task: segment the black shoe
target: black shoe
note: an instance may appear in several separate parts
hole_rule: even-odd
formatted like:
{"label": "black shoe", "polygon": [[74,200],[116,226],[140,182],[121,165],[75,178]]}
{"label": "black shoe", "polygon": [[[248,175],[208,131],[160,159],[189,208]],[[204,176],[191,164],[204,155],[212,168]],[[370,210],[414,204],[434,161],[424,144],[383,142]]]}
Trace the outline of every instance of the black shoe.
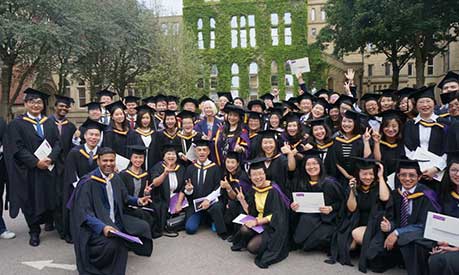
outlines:
{"label": "black shoe", "polygon": [[69,244],[73,244],[73,241],[71,236],[65,236],[64,238],[65,242]]}
{"label": "black shoe", "polygon": [[53,224],[52,223],[48,224],[49,223],[45,224],[44,230],[48,232],[51,231],[53,231],[55,228]]}
{"label": "black shoe", "polygon": [[329,258],[323,261],[328,264],[333,264],[331,265],[336,264],[336,260],[332,259],[333,258]]}
{"label": "black shoe", "polygon": [[230,235],[227,233],[220,233],[222,234],[218,234],[218,235],[222,240],[226,240]]}
{"label": "black shoe", "polygon": [[31,233],[33,234],[30,234],[30,238],[29,243],[31,246],[35,247],[39,246],[40,242],[39,234],[35,233]]}
{"label": "black shoe", "polygon": [[227,240],[228,242],[232,243],[233,241],[234,236],[232,235],[228,237]]}
{"label": "black shoe", "polygon": [[261,261],[255,260],[255,264],[260,268],[262,269],[266,269],[270,266],[269,265],[259,262]]}
{"label": "black shoe", "polygon": [[234,244],[231,246],[231,250],[236,252],[237,251],[241,251],[243,247],[239,244]]}

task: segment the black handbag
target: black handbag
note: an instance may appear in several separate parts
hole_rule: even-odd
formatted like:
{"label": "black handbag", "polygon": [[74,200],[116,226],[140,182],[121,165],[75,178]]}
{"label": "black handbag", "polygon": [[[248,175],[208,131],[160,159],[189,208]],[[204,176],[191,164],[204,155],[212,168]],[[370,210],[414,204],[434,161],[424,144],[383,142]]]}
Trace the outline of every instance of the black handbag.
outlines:
{"label": "black handbag", "polygon": [[186,216],[184,212],[182,212],[176,216],[174,216],[167,220],[166,223],[165,230],[166,232],[176,234],[178,237],[178,232],[185,229],[185,226]]}

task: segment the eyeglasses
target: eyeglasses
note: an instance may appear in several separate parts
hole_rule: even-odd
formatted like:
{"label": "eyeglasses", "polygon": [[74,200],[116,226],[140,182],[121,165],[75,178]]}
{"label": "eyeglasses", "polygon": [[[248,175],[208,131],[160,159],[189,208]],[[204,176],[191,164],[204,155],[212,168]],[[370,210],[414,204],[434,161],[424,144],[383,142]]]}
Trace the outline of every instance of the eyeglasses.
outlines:
{"label": "eyeglasses", "polygon": [[42,100],[29,100],[27,103],[31,105],[35,105],[40,106],[44,104]]}
{"label": "eyeglasses", "polygon": [[453,175],[457,175],[459,173],[459,169],[453,168],[454,169],[450,169],[449,172],[449,173]]}
{"label": "eyeglasses", "polygon": [[419,176],[417,174],[413,173],[400,173],[397,175],[401,178],[406,178],[415,179]]}

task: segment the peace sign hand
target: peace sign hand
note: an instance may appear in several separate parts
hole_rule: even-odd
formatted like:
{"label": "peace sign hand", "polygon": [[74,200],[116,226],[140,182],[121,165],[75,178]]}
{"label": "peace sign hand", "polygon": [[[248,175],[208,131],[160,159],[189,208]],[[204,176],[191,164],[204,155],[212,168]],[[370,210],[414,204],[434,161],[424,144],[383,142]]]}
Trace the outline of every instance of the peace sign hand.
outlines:
{"label": "peace sign hand", "polygon": [[144,195],[146,196],[150,195],[153,185],[153,181],[150,185],[147,179],[146,184],[146,185],[144,189]]}
{"label": "peace sign hand", "polygon": [[362,138],[363,138],[364,142],[369,142],[370,138],[371,140],[371,135],[373,131],[371,127],[367,127],[364,134]]}
{"label": "peace sign hand", "polygon": [[185,179],[186,186],[185,184],[185,189],[187,192],[191,192],[193,189],[194,188],[192,184],[191,179],[187,179],[186,181]]}
{"label": "peace sign hand", "polygon": [[242,190],[242,187],[237,188],[237,187],[235,188],[236,196],[237,200],[240,202],[241,202],[245,201],[245,197]]}

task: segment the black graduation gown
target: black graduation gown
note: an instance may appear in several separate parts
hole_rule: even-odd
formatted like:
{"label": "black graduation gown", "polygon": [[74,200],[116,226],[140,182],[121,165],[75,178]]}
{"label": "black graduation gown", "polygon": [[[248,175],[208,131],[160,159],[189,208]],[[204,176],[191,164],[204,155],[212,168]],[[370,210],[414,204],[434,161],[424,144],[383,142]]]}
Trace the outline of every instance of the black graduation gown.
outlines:
{"label": "black graduation gown", "polygon": [[[66,159],[65,164],[65,171],[63,179],[63,205],[65,206],[73,192],[74,188],[73,183],[76,182],[90,172],[97,168],[98,149],[97,147],[96,153],[93,157],[92,163],[90,166],[89,160],[89,156],[85,150],[84,145],[80,145],[73,148],[69,153]],[[64,207],[63,212],[63,232],[65,236],[70,236],[70,231],[69,222],[70,222],[68,209]]]}
{"label": "black graduation gown", "polygon": [[343,206],[344,197],[336,180],[330,177],[328,177],[313,185],[309,182],[304,184],[304,179],[298,178],[295,186],[293,187],[292,192],[324,192],[324,197],[325,205],[332,206],[333,210],[330,214],[327,215],[319,213],[296,213],[296,218],[298,219],[298,223],[295,229],[293,237],[296,244],[299,244],[304,251],[308,251],[318,249],[324,249],[328,250],[332,236],[339,224],[340,218],[339,213]]}
{"label": "black graduation gown", "polygon": [[266,176],[267,180],[270,180],[276,183],[280,186],[283,193],[286,194],[290,194],[288,183],[288,160],[286,156],[282,154],[278,154],[274,156],[270,162],[269,166],[266,167]]}
{"label": "black graduation gown", "polygon": [[[76,130],[76,126],[66,118],[64,120],[60,122],[60,123],[62,127],[60,135],[61,141],[63,160],[65,160],[67,156],[70,151],[74,146],[73,141],[73,136]],[[57,120],[54,115],[53,115],[48,118],[50,119],[58,126],[59,122]]]}
{"label": "black graduation gown", "polygon": [[[134,130],[129,131],[127,139],[127,144],[130,145],[142,145],[146,147],[147,147],[145,163],[143,169],[147,170],[151,169],[156,163],[154,162],[156,153],[155,150],[156,150],[155,141],[158,133],[152,130],[148,132],[145,132],[138,129],[136,129]],[[142,138],[142,136],[151,136],[151,141],[149,145],[148,147],[144,142]]]}
{"label": "black graduation gown", "polygon": [[[203,167],[206,171],[204,182],[202,185],[198,185],[198,171],[201,167],[197,164],[189,165],[186,170],[185,179],[191,179],[194,188],[193,193],[189,196],[187,196],[188,201],[190,206],[186,208],[186,213],[187,219],[196,212],[192,200],[208,196],[212,192],[218,189],[220,185],[221,173],[221,169],[214,162],[210,162],[207,166]],[[223,214],[224,212],[223,205],[219,200],[206,210],[205,210],[210,216],[215,224],[218,234],[226,233],[226,226],[224,220]],[[182,192],[184,192],[184,188],[183,186]]]}
{"label": "black graduation gown", "polygon": [[349,158],[343,156],[343,144],[352,144],[350,156],[363,157],[364,145],[360,134],[350,139],[345,139],[339,136],[335,138],[334,143],[327,151],[327,155],[324,162],[327,170],[327,174],[336,178],[341,183],[348,182],[335,165],[338,164],[343,168],[350,174],[352,175],[352,171],[354,171],[354,162]]}
{"label": "black graduation gown", "polygon": [[[153,203],[152,205],[159,217],[159,229],[160,231],[164,230],[167,220],[170,216],[169,211],[169,206],[171,193],[170,190],[169,177],[166,177],[161,185],[153,188],[152,197]],[[175,193],[181,192],[184,187],[185,175],[186,168],[181,165],[177,165],[176,169],[177,181],[178,185],[174,192]],[[150,172],[149,178],[152,179],[159,177],[164,171],[165,167],[164,163],[160,162],[154,166]]]}
{"label": "black graduation gown", "polygon": [[129,158],[129,154],[127,146],[128,145],[128,141],[127,137],[130,130],[122,131],[109,127],[108,129],[104,131],[103,147],[109,147],[113,149],[116,153],[117,154],[122,156],[126,158]]}
{"label": "black graduation gown", "polygon": [[399,159],[405,155],[405,151],[402,143],[395,143],[393,144],[383,141],[380,142],[381,159],[382,163],[383,163],[386,176],[387,176],[395,172],[396,172],[397,164],[397,159]]}
{"label": "black graduation gown", "polygon": [[[20,208],[26,216],[32,217],[36,217],[48,210],[53,210],[57,204],[56,187],[56,167],[51,171],[38,169],[36,165],[38,161],[34,153],[44,140],[37,133],[34,127],[35,121],[31,120],[27,115],[21,115],[12,121],[8,126],[5,138],[4,149],[4,154],[9,178],[9,182],[15,182],[9,185],[10,216],[14,218],[18,215]],[[44,137],[52,147],[52,151],[49,157],[55,164],[58,160],[61,149],[59,134],[58,130],[54,122],[44,117],[42,120],[42,127],[44,131]]]}
{"label": "black graduation gown", "polygon": [[[428,274],[427,260],[432,247],[437,243],[423,238],[423,230],[418,230],[416,231],[398,235],[397,245],[403,257],[408,275]],[[440,209],[436,209],[432,201],[426,193],[433,191],[418,182],[414,194],[410,195],[413,196],[412,212],[408,219],[408,225],[417,224],[421,224],[425,226],[428,211],[436,212]],[[392,196],[394,200],[394,217],[391,221],[395,229],[400,228],[400,222],[402,201],[402,197],[398,189],[392,191]]]}
{"label": "black graduation gown", "polygon": [[443,214],[454,217],[459,218],[459,196],[456,192],[452,191],[453,192],[449,193],[443,201],[441,201],[443,211],[442,212]]}
{"label": "black graduation gown", "polygon": [[[0,208],[1,206],[0,213],[0,217],[2,217],[3,211],[3,195],[5,187],[5,185],[7,182],[7,173],[5,163],[5,158],[3,154],[4,153],[0,153]],[[6,131],[7,125],[5,121],[1,116],[0,118],[0,147],[3,146],[3,138]],[[6,205],[8,201],[8,192],[7,194],[5,204]]]}
{"label": "black graduation gown", "polygon": [[[448,128],[447,132],[446,147],[446,151],[448,152],[452,152],[459,151],[459,121],[457,120],[453,122],[452,122]],[[450,155],[448,155],[448,161],[450,161]]]}
{"label": "black graduation gown", "polygon": [[[149,177],[147,172],[136,174],[132,171],[128,169],[122,171],[119,175],[123,182],[126,188],[129,195],[136,197],[143,197],[146,184]],[[126,214],[135,217],[147,222],[151,230],[152,236],[155,236],[157,231],[158,231],[157,226],[158,215],[156,211],[154,212],[137,207],[125,206],[124,210]],[[135,194],[135,188],[134,179],[140,179],[141,181],[140,189],[138,194]],[[154,210],[151,204],[144,207],[146,208]]]}
{"label": "black graduation gown", "polygon": [[[71,215],[72,233],[76,258],[77,267],[80,274],[125,274],[127,261],[127,247],[133,250],[136,254],[144,256],[151,256],[153,245],[149,226],[145,221],[125,214],[124,207],[128,201],[129,195],[120,177],[116,173],[110,181],[112,185],[115,213],[115,224],[110,218],[110,209],[107,196],[105,180],[102,178],[100,170],[96,169],[81,180],[78,184],[73,195],[73,199],[69,206]],[[89,226],[87,222],[89,216],[96,218],[105,225],[109,225],[118,229],[131,235],[137,236],[142,240],[143,245],[128,243],[117,238],[106,238],[101,234],[96,234]]]}
{"label": "black graduation gown", "polygon": [[172,135],[168,134],[164,129],[163,131],[157,132],[157,133],[154,140],[154,149],[152,150],[153,154],[151,165],[151,167],[152,167],[162,160],[162,146],[166,145],[167,144],[177,146],[175,147],[180,148],[181,144],[180,143],[180,139],[177,134],[178,132],[178,129],[176,133]]}
{"label": "black graduation gown", "polygon": [[249,151],[249,159],[253,159],[257,157],[259,155],[261,146],[261,136],[257,133],[249,133],[250,144]]}
{"label": "black graduation gown", "polygon": [[[188,151],[192,146],[193,143],[202,138],[202,133],[197,132],[193,130],[193,133],[189,136],[185,136],[180,132],[176,135],[179,137],[180,143],[180,148],[179,152],[184,153],[182,154],[186,155]],[[187,162],[184,161],[179,158],[178,162],[186,167],[192,163],[191,161],[187,161]]]}
{"label": "black graduation gown", "polygon": [[[281,198],[281,196],[275,188],[271,188],[267,196],[264,208],[263,217],[270,215],[272,215],[270,223],[263,226],[264,230],[262,233],[262,243],[254,262],[259,266],[267,266],[281,261],[287,257],[289,253],[289,221],[288,210]],[[254,190],[246,197],[249,208],[249,215],[256,217],[259,215],[255,203],[255,192]]]}
{"label": "black graduation gown", "polygon": [[[233,233],[240,226],[232,222],[239,214],[243,213],[243,209],[240,203],[237,199],[233,200],[228,196],[228,191],[222,189],[221,192],[220,200],[224,205],[225,212],[224,213],[225,224],[227,225],[227,228],[233,228]],[[234,192],[240,188],[242,188],[243,193],[246,194],[248,189],[251,189],[251,183],[246,173],[243,169],[239,168],[234,175],[229,174],[223,175],[222,180],[226,178]]]}
{"label": "black graduation gown", "polygon": [[164,129],[164,127],[163,118],[162,118],[157,114],[155,114],[153,118],[153,126],[155,131],[160,131]]}

